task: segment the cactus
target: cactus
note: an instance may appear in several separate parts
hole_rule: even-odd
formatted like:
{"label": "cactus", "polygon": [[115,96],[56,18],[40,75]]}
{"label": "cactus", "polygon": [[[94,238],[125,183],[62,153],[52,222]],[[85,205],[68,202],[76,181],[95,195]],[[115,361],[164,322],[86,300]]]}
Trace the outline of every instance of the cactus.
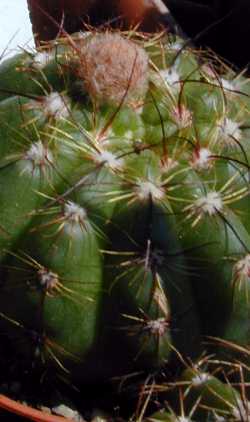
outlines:
{"label": "cactus", "polygon": [[[248,310],[250,270],[249,177],[249,80],[243,75],[236,75],[220,62],[204,61],[200,54],[182,46],[182,41],[159,34],[154,36],[106,31],[72,35],[49,43],[35,52],[25,52],[4,62],[0,68],[0,137],[1,141],[0,186],[0,258],[1,262],[0,327],[2,335],[10,341],[18,358],[28,367],[50,370],[77,383],[96,383],[136,372],[153,373],[175,367],[178,358],[195,362],[207,348],[203,343],[204,336],[211,336],[246,347],[248,343]],[[224,384],[215,401],[210,396],[215,411],[227,412],[233,405],[234,389]],[[220,393],[228,403],[227,409],[218,403]],[[235,355],[231,348],[227,357],[232,360]],[[172,412],[164,420],[172,420]],[[218,346],[218,356],[223,356]]]}

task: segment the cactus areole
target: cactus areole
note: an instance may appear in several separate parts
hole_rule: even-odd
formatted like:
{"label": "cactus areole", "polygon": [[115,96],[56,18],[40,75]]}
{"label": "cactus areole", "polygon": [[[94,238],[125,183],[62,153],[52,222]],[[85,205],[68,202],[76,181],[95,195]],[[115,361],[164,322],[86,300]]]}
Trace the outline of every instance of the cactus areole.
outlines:
{"label": "cactus areole", "polygon": [[108,31],[103,33],[80,33],[57,40],[35,52],[23,52],[0,65],[0,252],[1,268],[0,303],[0,329],[25,364],[51,369],[80,382],[94,382],[139,371],[153,372],[171,364],[178,354],[193,360],[202,352],[202,335],[211,334],[246,345],[250,280],[249,165],[250,155],[249,80],[223,67],[221,75],[213,65],[204,64],[194,51],[182,48],[182,40]]}

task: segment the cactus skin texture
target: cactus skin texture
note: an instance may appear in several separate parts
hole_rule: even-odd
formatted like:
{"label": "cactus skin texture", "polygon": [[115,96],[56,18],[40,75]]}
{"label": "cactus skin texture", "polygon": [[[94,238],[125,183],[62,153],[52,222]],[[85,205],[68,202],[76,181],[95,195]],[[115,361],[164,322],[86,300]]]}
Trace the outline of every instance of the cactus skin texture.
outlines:
{"label": "cactus skin texture", "polygon": [[[207,348],[201,339],[208,335],[244,347],[248,346],[250,269],[249,174],[250,147],[249,140],[249,81],[242,75],[236,75],[226,67],[203,63],[198,55],[190,49],[181,49],[182,41],[144,35],[108,32],[79,34],[54,42],[34,53],[23,53],[4,62],[0,68],[0,203],[0,258],[2,267],[0,293],[0,332],[13,343],[20,359],[34,367],[48,368],[78,383],[94,383],[139,371],[157,372],[174,363],[179,355],[194,363]],[[219,415],[236,414],[234,399],[240,401],[240,393],[211,374],[206,381],[210,383],[201,402]],[[198,420],[195,415],[199,396],[190,394],[190,419],[167,412],[164,420]],[[179,383],[192,384],[192,369],[188,368],[179,379]],[[232,347],[226,357],[235,358]],[[222,356],[222,350],[218,347],[218,356]]]}

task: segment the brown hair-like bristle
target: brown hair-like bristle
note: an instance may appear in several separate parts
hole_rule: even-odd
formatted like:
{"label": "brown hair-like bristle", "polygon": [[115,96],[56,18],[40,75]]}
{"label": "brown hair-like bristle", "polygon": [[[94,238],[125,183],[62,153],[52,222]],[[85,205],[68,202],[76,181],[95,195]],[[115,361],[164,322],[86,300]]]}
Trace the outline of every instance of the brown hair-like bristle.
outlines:
{"label": "brown hair-like bristle", "polygon": [[123,101],[127,103],[131,101],[133,102],[143,97],[147,91],[148,85],[148,56],[144,49],[139,46],[135,43],[125,38],[118,33],[105,32],[107,33],[98,34],[88,37],[82,45],[80,52],[80,56],[78,71],[78,76],[84,81],[84,87],[95,103],[105,103],[118,104]]}

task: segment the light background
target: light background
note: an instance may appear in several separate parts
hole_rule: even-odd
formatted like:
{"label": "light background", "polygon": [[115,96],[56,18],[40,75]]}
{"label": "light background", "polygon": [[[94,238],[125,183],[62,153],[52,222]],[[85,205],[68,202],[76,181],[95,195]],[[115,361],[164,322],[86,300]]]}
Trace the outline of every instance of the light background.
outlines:
{"label": "light background", "polygon": [[6,47],[8,50],[8,56],[15,54],[19,46],[23,47],[34,46],[31,28],[26,0],[0,0],[0,57]]}

